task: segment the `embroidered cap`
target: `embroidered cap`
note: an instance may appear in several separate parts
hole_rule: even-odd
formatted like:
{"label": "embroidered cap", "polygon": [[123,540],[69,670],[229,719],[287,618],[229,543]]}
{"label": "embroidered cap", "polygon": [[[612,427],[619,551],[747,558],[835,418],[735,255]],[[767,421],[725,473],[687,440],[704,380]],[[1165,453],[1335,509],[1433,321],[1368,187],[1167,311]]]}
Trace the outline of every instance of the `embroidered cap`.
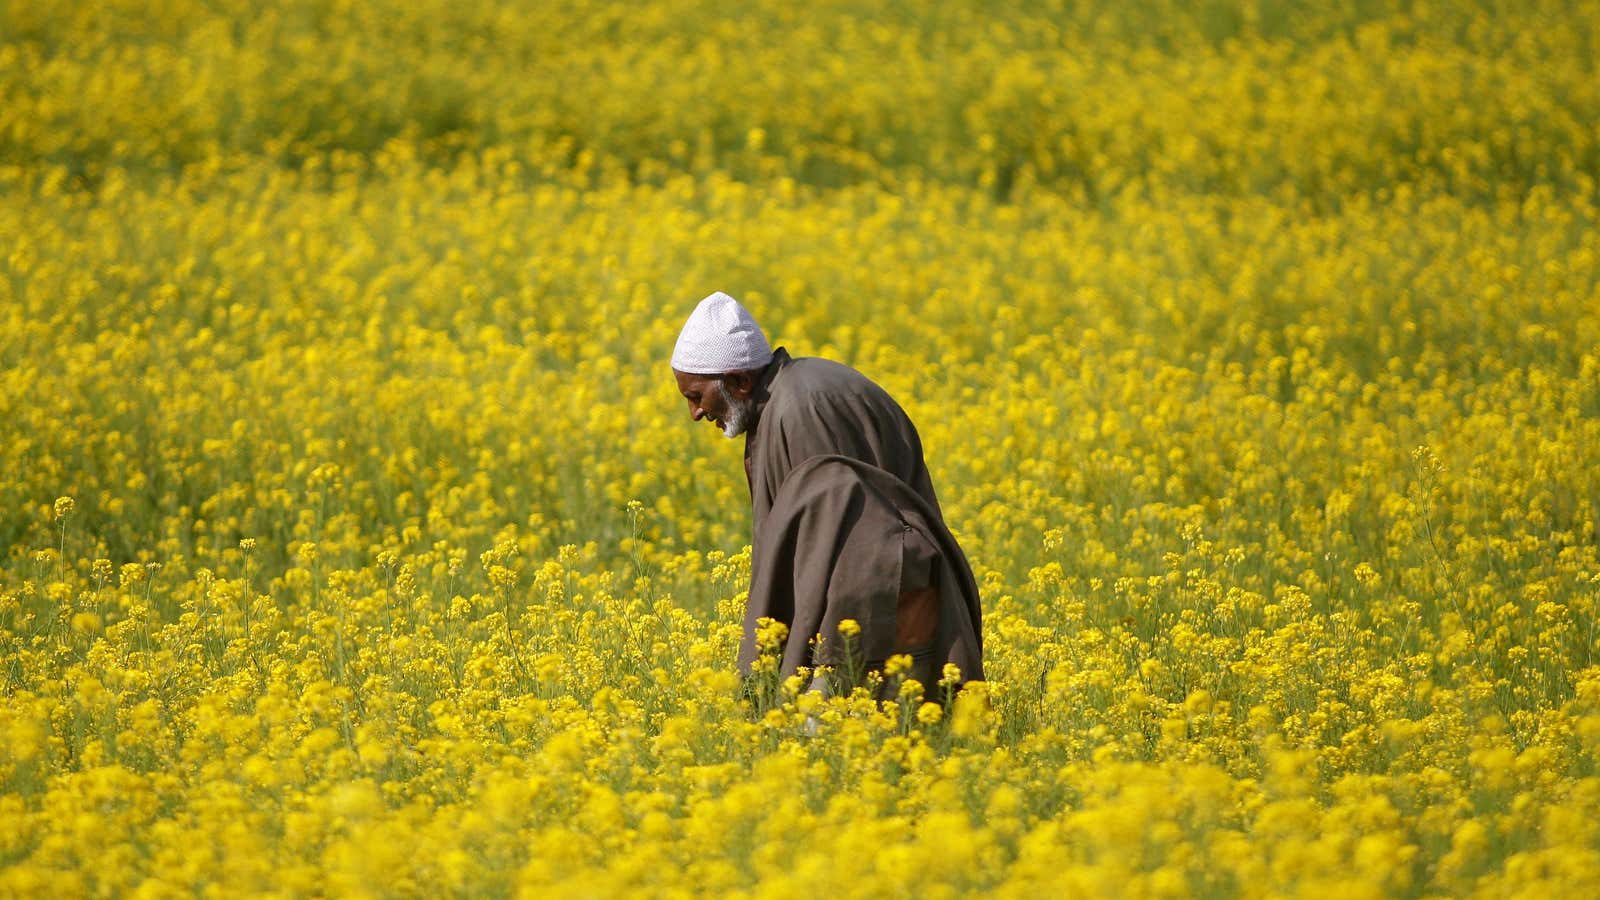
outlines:
{"label": "embroidered cap", "polygon": [[766,337],[751,315],[737,300],[719,290],[702,299],[691,314],[680,333],[671,361],[672,369],[691,374],[716,375],[761,368],[771,361],[772,351]]}

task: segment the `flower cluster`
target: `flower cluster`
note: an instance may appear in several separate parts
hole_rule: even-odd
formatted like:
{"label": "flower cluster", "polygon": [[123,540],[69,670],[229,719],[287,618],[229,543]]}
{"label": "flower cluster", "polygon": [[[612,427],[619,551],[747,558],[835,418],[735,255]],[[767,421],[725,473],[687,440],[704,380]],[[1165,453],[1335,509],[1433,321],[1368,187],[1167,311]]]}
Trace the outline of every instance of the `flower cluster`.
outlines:
{"label": "flower cluster", "polygon": [[[314,893],[742,896],[1600,894],[1600,139],[1593,8],[1553,3],[1304,8],[1291,2],[1179,4],[743,4],[732,19],[697,3],[169,2],[161,15],[95,0],[0,7],[0,738],[0,894]],[[867,687],[821,693],[762,664],[748,683],[733,668],[750,568],[748,502],[736,444],[686,420],[666,360],[687,310],[717,288],[741,298],[779,346],[849,362],[891,390],[917,422],[946,518],[970,556],[984,597],[986,683],[917,685],[895,660]]]}

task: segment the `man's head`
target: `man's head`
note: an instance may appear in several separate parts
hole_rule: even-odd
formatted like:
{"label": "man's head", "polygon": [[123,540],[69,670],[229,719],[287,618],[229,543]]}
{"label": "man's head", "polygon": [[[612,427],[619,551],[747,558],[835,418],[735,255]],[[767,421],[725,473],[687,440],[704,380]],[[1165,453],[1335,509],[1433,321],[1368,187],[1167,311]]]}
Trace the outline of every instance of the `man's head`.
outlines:
{"label": "man's head", "polygon": [[751,425],[755,411],[754,394],[759,373],[771,360],[772,352],[766,337],[747,310],[728,294],[716,292],[701,300],[681,331],[672,358],[672,365],[680,393],[688,400],[692,419],[713,421],[730,438],[742,433]]}

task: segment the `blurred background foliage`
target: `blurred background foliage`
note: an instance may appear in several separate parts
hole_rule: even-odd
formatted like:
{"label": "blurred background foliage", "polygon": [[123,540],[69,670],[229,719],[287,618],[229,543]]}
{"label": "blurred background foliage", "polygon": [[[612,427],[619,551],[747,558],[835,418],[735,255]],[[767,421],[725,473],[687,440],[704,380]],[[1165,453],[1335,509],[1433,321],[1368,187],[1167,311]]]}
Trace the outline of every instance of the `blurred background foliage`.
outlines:
{"label": "blurred background foliage", "polygon": [[1589,5],[1571,0],[1514,3],[1078,2],[697,3],[601,4],[171,0],[155,3],[9,0],[0,9],[0,160],[58,163],[91,180],[109,165],[167,169],[245,154],[291,164],[334,152],[371,156],[398,139],[440,164],[485,147],[503,147],[530,165],[621,170],[640,180],[716,168],[742,178],[780,174],[817,186],[923,179],[983,187],[1003,198],[1020,185],[1039,185],[1096,203],[1153,181],[1199,192],[1297,199],[1320,208],[1408,184],[1485,196],[1542,185],[1594,191],[1580,176],[1600,170],[1600,75]]}

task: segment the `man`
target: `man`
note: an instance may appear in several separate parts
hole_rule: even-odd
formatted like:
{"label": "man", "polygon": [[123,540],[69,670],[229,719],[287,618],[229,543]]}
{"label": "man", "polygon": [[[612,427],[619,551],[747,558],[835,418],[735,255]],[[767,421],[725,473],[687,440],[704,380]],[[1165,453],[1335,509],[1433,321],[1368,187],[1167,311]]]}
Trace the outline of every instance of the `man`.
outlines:
{"label": "man", "polygon": [[[781,347],[774,351],[749,312],[732,297],[718,291],[702,299],[682,329],[671,362],[693,421],[710,421],[728,437],[746,436],[744,463],[752,500],[752,574],[739,664],[747,675],[758,656],[757,621],[767,617],[789,626],[778,673],[785,678],[801,667],[878,668],[892,655],[907,654],[913,662],[905,677],[917,679],[931,694],[951,663],[960,671],[956,683],[982,679],[981,618],[977,588],[965,556],[944,523],[915,427],[900,406],[880,387],[849,366],[817,358],[793,358]],[[840,634],[839,623],[854,619],[860,634]]]}

